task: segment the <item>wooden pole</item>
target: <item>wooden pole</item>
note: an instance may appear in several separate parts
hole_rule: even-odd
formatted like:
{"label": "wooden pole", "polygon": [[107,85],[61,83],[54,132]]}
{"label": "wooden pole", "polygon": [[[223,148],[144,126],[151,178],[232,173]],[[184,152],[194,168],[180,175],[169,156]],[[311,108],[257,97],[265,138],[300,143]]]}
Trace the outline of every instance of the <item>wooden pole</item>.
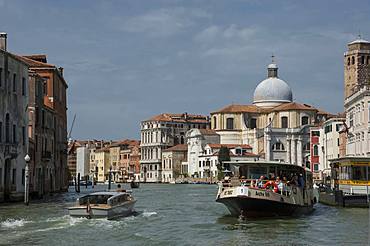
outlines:
{"label": "wooden pole", "polygon": [[77,193],[80,193],[80,173],[78,173],[77,182]]}

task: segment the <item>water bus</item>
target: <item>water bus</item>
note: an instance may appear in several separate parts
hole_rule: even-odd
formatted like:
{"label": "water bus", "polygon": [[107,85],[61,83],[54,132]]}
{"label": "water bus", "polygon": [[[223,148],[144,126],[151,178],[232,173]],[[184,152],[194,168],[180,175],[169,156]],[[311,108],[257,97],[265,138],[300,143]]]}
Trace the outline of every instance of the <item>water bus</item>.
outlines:
{"label": "water bus", "polygon": [[316,201],[313,194],[313,188],[312,173],[306,168],[287,163],[268,161],[240,161],[238,162],[227,162],[232,172],[230,177],[226,176],[224,181],[220,182],[216,201],[224,204],[233,216],[252,217],[292,216],[295,216],[309,213],[313,210],[313,206]]}
{"label": "water bus", "polygon": [[370,173],[370,157],[351,156],[330,160],[331,170],[330,184],[328,189],[320,193],[320,202],[326,204],[347,207],[369,207],[369,189],[370,181],[369,183]]}
{"label": "water bus", "polygon": [[96,192],[86,195],[77,199],[75,206],[68,208],[70,216],[92,218],[100,218],[115,219],[113,218],[128,216],[134,212],[134,207],[136,200],[132,197],[131,192],[126,191],[118,191]]}

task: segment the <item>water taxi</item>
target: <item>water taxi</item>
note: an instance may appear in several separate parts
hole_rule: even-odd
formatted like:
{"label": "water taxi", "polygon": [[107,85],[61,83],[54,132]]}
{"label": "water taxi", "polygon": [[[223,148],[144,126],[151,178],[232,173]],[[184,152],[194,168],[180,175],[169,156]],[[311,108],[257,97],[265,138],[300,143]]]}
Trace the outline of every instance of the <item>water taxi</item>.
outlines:
{"label": "water taxi", "polygon": [[68,208],[70,216],[92,218],[100,218],[115,219],[113,218],[128,216],[134,212],[134,207],[136,200],[132,197],[131,192],[124,191],[118,191],[96,192],[84,196],[77,199],[75,206]]}
{"label": "water taxi", "polygon": [[313,186],[312,173],[306,168],[291,164],[279,162],[265,161],[242,161],[238,162],[227,162],[232,171],[231,177],[227,176],[219,185],[216,201],[225,205],[233,216],[250,217],[294,216],[310,213],[313,209],[313,206],[316,201],[313,195]]}

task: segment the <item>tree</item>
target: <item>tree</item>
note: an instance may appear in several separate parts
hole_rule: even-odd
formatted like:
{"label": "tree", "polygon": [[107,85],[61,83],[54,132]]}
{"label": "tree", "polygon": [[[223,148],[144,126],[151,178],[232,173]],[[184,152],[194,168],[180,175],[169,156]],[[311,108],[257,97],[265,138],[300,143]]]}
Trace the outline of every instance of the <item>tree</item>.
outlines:
{"label": "tree", "polygon": [[229,161],[230,161],[230,153],[229,149],[225,146],[221,146],[221,147],[218,154],[218,162],[219,162],[217,166],[218,170],[218,178],[219,180],[223,178],[224,177],[224,173],[223,172],[224,168],[229,168],[229,166],[228,164],[224,164],[224,162]]}

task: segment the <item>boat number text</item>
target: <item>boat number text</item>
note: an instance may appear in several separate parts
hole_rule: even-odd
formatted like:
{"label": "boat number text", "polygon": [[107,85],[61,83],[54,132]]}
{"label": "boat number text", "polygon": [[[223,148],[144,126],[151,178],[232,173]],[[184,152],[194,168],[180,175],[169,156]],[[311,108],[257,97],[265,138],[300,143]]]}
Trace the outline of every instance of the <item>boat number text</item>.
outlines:
{"label": "boat number text", "polygon": [[256,191],[255,195],[256,193],[256,196],[263,196],[268,197],[271,195],[269,193]]}

